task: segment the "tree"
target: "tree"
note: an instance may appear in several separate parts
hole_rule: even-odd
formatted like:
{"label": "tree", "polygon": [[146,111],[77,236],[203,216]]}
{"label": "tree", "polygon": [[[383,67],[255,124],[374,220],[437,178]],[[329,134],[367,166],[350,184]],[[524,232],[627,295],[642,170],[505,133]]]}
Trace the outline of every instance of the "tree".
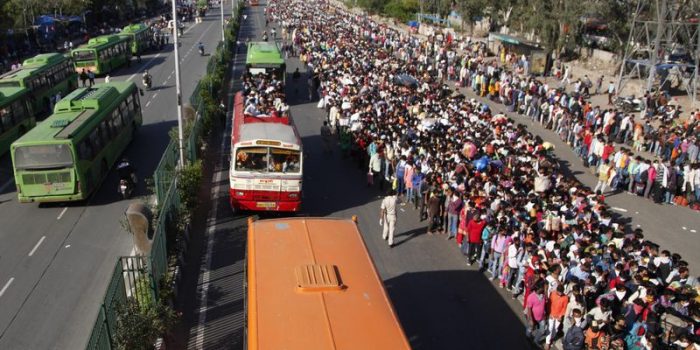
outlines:
{"label": "tree", "polygon": [[474,25],[477,18],[485,14],[486,0],[462,0],[457,3],[456,11],[461,15],[462,21],[462,30],[466,22],[469,27],[470,33],[473,33]]}

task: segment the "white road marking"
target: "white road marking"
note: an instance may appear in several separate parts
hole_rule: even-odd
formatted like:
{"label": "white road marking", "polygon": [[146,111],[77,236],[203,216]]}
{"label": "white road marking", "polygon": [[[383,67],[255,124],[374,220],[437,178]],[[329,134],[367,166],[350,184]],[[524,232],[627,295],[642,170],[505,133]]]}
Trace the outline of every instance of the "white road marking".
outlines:
{"label": "white road marking", "polygon": [[694,229],[691,229],[690,232],[694,233],[698,232]]}
{"label": "white road marking", "polygon": [[0,297],[2,297],[11,284],[14,280],[14,277],[11,277],[8,281],[0,291]]}
{"label": "white road marking", "polygon": [[[203,348],[204,342],[204,328],[206,319],[208,292],[211,266],[212,264],[212,253],[214,241],[214,233],[216,229],[216,224],[212,224],[208,231],[207,236],[206,260],[205,263],[206,269],[203,274],[202,279],[202,287],[200,293],[200,302],[199,313],[195,343],[195,348],[199,349]],[[216,199],[208,222],[215,223],[217,218],[218,210],[217,202],[218,198],[217,194],[218,186],[211,189],[212,198]],[[220,164],[224,164],[225,158],[226,137],[223,137],[220,145],[221,155]],[[224,171],[218,171],[215,176],[215,183],[219,183],[223,176]],[[237,52],[234,55],[234,62],[236,62]]]}
{"label": "white road marking", "polygon": [[687,227],[683,226],[682,228],[683,230],[687,230]]}
{"label": "white road marking", "polygon": [[29,257],[33,256],[33,255],[39,247],[43,242],[45,240],[46,236],[42,236],[41,238],[36,244],[33,248],[28,254]]}
{"label": "white road marking", "polygon": [[147,107],[151,104],[151,100],[150,100],[146,103],[145,107]]}
{"label": "white road marking", "polygon": [[70,248],[71,246],[72,245],[69,244],[65,245],[64,249],[65,248]]}
{"label": "white road marking", "polygon": [[612,207],[611,209],[622,212],[628,212],[628,210],[623,208],[617,207]]}
{"label": "white road marking", "polygon": [[[203,273],[200,294],[200,304],[196,339],[195,346],[198,349],[202,349],[204,342],[204,329],[206,318],[208,293],[210,277],[210,273],[212,266],[212,253],[214,242],[214,235],[216,231],[217,225],[215,224],[218,213],[217,198],[215,201],[208,222],[213,223],[208,229],[207,238],[205,269]],[[222,179],[223,170],[216,173],[214,183],[220,183]],[[211,191],[212,198],[216,198],[219,186],[214,186]],[[226,137],[224,137],[221,142],[222,158],[221,162],[223,163],[223,157]]]}
{"label": "white road marking", "polygon": [[[151,98],[151,100],[154,100],[158,95],[157,91]],[[162,84],[165,85],[165,84],[166,83]]]}
{"label": "white road marking", "polygon": [[60,220],[66,212],[68,208],[66,207],[65,207],[58,216],[57,219],[58,220]]}

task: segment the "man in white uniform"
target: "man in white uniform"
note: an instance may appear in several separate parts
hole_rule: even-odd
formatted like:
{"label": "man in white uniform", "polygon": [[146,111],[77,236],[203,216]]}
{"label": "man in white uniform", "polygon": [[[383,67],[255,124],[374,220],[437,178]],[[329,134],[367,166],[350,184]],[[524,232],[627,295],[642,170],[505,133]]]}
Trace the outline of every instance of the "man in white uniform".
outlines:
{"label": "man in white uniform", "polygon": [[388,194],[382,201],[380,211],[380,223],[383,227],[383,239],[388,239],[389,248],[393,246],[393,239],[395,230],[396,218],[397,220],[396,212],[396,208],[397,198],[395,190],[391,189]]}

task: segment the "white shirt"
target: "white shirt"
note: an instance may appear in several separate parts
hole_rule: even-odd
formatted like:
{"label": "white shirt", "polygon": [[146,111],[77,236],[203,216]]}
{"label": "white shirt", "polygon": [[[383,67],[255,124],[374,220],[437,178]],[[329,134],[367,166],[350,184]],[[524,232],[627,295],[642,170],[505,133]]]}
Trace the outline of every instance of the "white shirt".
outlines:
{"label": "white shirt", "polygon": [[391,216],[396,217],[396,207],[397,197],[395,196],[387,196],[382,200],[381,205],[381,209],[385,211],[386,215],[387,216]]}

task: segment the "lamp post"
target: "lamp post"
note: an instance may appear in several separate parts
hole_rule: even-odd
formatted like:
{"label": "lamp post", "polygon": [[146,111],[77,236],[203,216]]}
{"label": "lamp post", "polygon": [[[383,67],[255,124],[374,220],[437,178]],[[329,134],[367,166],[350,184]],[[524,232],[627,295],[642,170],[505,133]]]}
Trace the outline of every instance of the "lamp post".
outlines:
{"label": "lamp post", "polygon": [[220,0],[220,4],[219,5],[220,9],[221,23],[221,29],[222,39],[220,40],[224,41],[225,39],[225,28],[223,3],[224,3],[224,0]]}
{"label": "lamp post", "polygon": [[178,19],[176,7],[176,0],[171,1],[172,6],[173,34],[174,53],[175,65],[175,74],[177,101],[178,138],[179,158],[179,166],[184,168],[185,162],[183,140],[183,128],[182,111],[181,90],[179,50],[178,45],[179,45],[178,38]]}

